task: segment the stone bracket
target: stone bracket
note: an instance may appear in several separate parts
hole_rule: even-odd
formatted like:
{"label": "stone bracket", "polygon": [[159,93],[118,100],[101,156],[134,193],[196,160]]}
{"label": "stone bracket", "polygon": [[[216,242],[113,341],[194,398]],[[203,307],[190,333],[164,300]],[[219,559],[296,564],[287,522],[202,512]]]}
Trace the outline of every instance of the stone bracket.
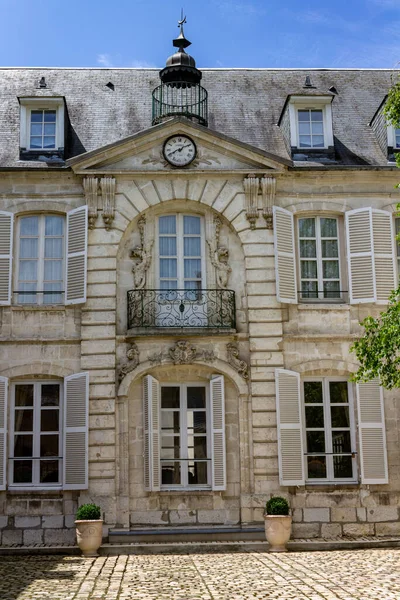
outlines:
{"label": "stone bracket", "polygon": [[246,200],[246,216],[250,224],[251,229],[255,229],[260,212],[265,220],[268,229],[273,229],[272,214],[272,208],[275,202],[276,190],[276,178],[269,175],[265,175],[260,178],[254,174],[250,174],[244,178],[243,183]]}
{"label": "stone bracket", "polygon": [[83,179],[83,185],[86,202],[88,206],[88,219],[89,229],[94,229],[96,225],[96,221],[99,213],[102,213],[106,231],[111,229],[115,214],[115,192],[116,182],[114,178],[110,177],[104,177],[99,180],[98,177],[88,176]]}

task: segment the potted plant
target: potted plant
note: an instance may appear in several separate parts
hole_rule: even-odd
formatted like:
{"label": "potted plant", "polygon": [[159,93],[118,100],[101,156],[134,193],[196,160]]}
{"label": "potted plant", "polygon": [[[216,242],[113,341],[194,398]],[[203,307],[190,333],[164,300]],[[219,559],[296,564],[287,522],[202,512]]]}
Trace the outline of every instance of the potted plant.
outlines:
{"label": "potted plant", "polygon": [[276,496],[278,497],[271,497],[266,504],[266,507],[264,515],[265,523],[265,532],[267,540],[270,545],[269,551],[274,552],[282,552],[287,551],[286,545],[289,539],[290,539],[292,518],[289,514],[289,502],[284,498]]}
{"label": "potted plant", "polygon": [[97,550],[101,546],[102,540],[102,529],[103,521],[101,518],[101,511],[100,507],[94,504],[83,504],[77,510],[75,523],[76,527],[77,543],[84,556],[91,557],[98,556]]}

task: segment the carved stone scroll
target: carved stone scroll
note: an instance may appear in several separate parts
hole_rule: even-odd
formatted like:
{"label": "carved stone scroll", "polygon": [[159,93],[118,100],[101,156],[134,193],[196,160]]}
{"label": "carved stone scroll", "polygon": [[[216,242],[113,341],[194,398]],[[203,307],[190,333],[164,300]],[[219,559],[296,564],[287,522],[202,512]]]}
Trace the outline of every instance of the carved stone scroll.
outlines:
{"label": "carved stone scroll", "polygon": [[266,221],[267,229],[273,229],[273,206],[275,202],[276,190],[276,179],[272,177],[266,175],[260,179],[262,195],[262,207],[263,216]]}
{"label": "carved stone scroll", "polygon": [[248,220],[250,224],[251,229],[255,229],[258,216],[258,200],[259,182],[259,178],[252,174],[249,174],[243,181],[246,199],[246,215]]}
{"label": "carved stone scroll", "polygon": [[201,348],[199,349],[192,345],[186,340],[180,340],[175,343],[175,345],[167,349],[162,349],[148,356],[148,360],[153,364],[160,364],[163,362],[172,362],[177,365],[191,364],[196,361],[213,362],[216,358],[213,350]]}
{"label": "carved stone scroll", "polygon": [[228,362],[238,373],[243,379],[247,380],[249,377],[248,371],[248,367],[247,363],[239,358],[239,351],[236,343],[228,343],[227,346],[227,354]]}
{"label": "carved stone scroll", "polygon": [[98,214],[98,178],[94,177],[85,177],[83,180],[83,188],[84,188],[86,204],[88,205],[88,223],[89,229],[94,229],[96,221]]}
{"label": "carved stone scroll", "polygon": [[101,189],[103,205],[103,222],[104,220],[106,231],[111,229],[115,214],[115,190],[116,182],[114,178],[110,177],[103,177],[100,181],[100,185]]}
{"label": "carved stone scroll", "polygon": [[132,343],[126,352],[126,356],[129,362],[126,363],[121,366],[118,371],[118,378],[119,384],[125,376],[125,375],[132,371],[139,365],[140,361],[140,357],[138,348],[136,344]]}

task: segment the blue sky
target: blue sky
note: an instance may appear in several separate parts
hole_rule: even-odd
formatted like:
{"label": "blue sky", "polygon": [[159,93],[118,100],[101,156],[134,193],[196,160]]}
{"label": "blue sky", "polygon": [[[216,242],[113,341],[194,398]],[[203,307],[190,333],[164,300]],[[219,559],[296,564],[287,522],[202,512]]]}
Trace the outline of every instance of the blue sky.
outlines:
{"label": "blue sky", "polygon": [[[189,50],[195,58],[199,67],[333,67],[392,68],[399,65],[400,57],[400,0],[246,0],[185,0],[184,7],[188,22],[184,32],[193,44]],[[172,49],[171,40],[178,32],[176,24],[183,0],[71,0],[65,2],[44,0],[0,0],[2,23],[0,39],[0,66],[35,66],[162,67]]]}

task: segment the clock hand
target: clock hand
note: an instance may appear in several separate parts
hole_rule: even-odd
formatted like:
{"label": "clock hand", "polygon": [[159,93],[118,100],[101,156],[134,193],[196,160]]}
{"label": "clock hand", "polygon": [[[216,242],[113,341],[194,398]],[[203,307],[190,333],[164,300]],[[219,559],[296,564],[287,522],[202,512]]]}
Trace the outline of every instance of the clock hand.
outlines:
{"label": "clock hand", "polygon": [[180,152],[183,148],[185,146],[181,146],[183,147],[177,148],[177,149],[172,151],[172,152],[167,155],[169,156],[173,156],[171,155],[177,152]]}

